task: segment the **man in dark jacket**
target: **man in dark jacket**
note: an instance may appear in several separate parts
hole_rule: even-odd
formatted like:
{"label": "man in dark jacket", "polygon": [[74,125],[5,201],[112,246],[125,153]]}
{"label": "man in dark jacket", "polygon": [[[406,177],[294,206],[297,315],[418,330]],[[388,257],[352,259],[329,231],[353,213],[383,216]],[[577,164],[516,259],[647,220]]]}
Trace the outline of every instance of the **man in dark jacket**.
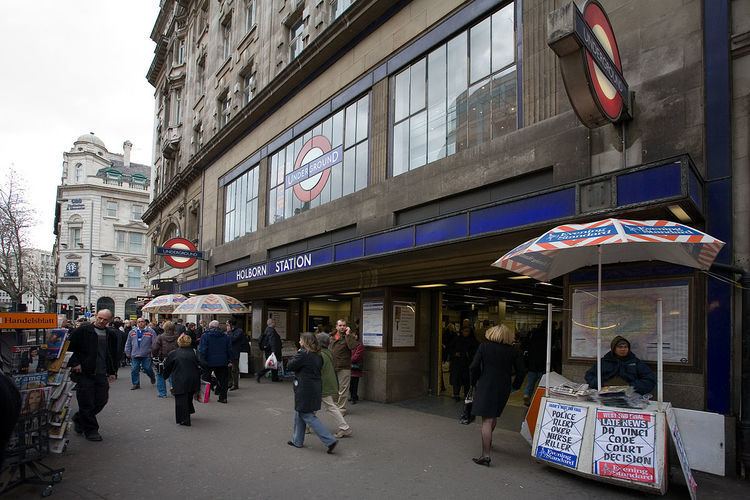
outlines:
{"label": "man in dark jacket", "polygon": [[[266,359],[273,353],[279,363],[282,359],[282,344],[281,339],[275,328],[275,323],[274,319],[270,318],[267,321],[267,327],[261,337],[259,343],[260,347],[264,352]],[[270,370],[264,367],[262,370],[259,370],[256,376],[256,381],[260,384],[261,378]],[[278,369],[270,369],[273,382],[279,382],[278,373]]]}
{"label": "man in dark jacket", "polygon": [[[630,349],[630,342],[622,336],[616,336],[611,343],[611,351],[604,355],[601,361],[602,379],[602,385],[631,385],[636,392],[643,395],[651,392],[656,384],[656,379],[652,371],[645,362],[636,357]],[[591,388],[597,388],[597,366],[593,365],[585,374],[585,380]]]}
{"label": "man in dark jacket", "polygon": [[248,352],[248,345],[247,338],[243,330],[237,326],[237,320],[233,318],[227,321],[227,331],[230,337],[232,354],[231,360],[232,364],[231,371],[232,384],[229,390],[236,390],[239,388],[238,384],[240,376],[239,365],[240,356],[242,352]]}
{"label": "man in dark jacket", "polygon": [[73,354],[68,364],[77,382],[76,392],[79,410],[73,417],[74,426],[76,432],[85,434],[86,439],[101,442],[102,438],[98,431],[99,425],[96,416],[104,407],[108,400],[109,384],[115,382],[119,358],[117,332],[108,325],[112,318],[112,312],[106,308],[98,311],[93,322],[87,322],[71,332],[69,349]]}
{"label": "man in dark jacket", "polygon": [[199,349],[202,361],[208,368],[208,374],[203,374],[210,377],[210,373],[213,372],[217,380],[218,387],[219,403],[227,403],[228,379],[229,372],[228,371],[231,366],[231,342],[229,336],[219,328],[220,323],[216,320],[209,322],[209,329],[202,334]]}
{"label": "man in dark jacket", "polygon": [[526,353],[527,363],[527,383],[523,397],[525,406],[529,406],[536,386],[546,372],[546,356],[547,334],[547,320],[543,320],[539,325],[530,332],[528,343],[528,348]]}

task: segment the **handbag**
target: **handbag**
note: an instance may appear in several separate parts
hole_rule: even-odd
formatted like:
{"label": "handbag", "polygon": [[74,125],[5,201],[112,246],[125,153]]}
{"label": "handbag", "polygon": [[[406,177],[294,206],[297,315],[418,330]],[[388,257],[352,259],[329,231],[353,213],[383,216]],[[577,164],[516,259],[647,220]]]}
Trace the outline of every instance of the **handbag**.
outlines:
{"label": "handbag", "polygon": [[463,411],[460,420],[460,424],[467,425],[471,423],[475,420],[475,416],[472,413],[474,390],[474,386],[471,386],[465,397]]}
{"label": "handbag", "polygon": [[275,370],[278,369],[278,362],[275,353],[271,353],[271,355],[266,359],[264,367],[267,369]]}

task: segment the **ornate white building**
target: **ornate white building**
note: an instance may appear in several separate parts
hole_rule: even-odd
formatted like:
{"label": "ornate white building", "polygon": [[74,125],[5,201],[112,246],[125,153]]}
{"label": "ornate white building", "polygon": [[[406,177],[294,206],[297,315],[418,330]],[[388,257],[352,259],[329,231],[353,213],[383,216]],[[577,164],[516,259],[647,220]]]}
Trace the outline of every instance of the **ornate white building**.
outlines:
{"label": "ornate white building", "polygon": [[149,202],[151,166],[130,162],[132,143],[124,141],[122,154],[110,153],[101,139],[90,133],[77,138],[70,151],[63,153],[62,183],[58,186],[54,229],[56,238],[54,251],[58,304],[67,303],[94,310],[109,308],[118,316],[125,318],[137,315],[137,297],[145,294],[145,279],[147,247],[146,242],[147,225],[140,219]]}

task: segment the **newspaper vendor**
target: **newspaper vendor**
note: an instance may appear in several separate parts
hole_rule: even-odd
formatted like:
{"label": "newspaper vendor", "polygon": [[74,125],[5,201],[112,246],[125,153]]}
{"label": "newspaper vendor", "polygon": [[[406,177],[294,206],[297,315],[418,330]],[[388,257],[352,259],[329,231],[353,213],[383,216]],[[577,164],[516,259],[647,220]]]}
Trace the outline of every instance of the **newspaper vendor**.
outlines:
{"label": "newspaper vendor", "polygon": [[[630,349],[630,342],[622,336],[616,336],[611,343],[611,350],[602,357],[601,363],[602,375],[601,379],[604,386],[610,386],[629,385],[638,393],[643,395],[651,392],[656,384],[656,379],[654,374],[645,362],[639,359]],[[585,379],[591,388],[599,389],[597,385],[597,368],[595,363],[585,374]]]}

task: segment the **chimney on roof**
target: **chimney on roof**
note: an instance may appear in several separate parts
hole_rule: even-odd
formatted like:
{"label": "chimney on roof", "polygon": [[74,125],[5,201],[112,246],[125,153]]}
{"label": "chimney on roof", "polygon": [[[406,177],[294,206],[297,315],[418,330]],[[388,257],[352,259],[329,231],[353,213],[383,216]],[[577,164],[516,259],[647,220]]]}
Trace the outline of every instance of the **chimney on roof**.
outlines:
{"label": "chimney on roof", "polygon": [[126,140],[123,144],[123,161],[124,167],[129,167],[130,165],[130,156],[133,144],[128,140]]}

